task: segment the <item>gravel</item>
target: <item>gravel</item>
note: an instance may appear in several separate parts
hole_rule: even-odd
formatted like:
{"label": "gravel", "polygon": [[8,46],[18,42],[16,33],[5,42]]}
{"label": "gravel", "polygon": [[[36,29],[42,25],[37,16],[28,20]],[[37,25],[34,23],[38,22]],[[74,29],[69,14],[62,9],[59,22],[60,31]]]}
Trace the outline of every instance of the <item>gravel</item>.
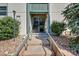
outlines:
{"label": "gravel", "polygon": [[[0,41],[0,56],[7,56],[14,53],[15,52],[17,47],[19,46],[20,42],[22,42],[22,40],[17,38],[16,39],[14,42],[13,39]],[[59,47],[69,51],[74,54],[74,55],[79,56],[79,54],[77,53],[69,47],[70,40],[68,38],[64,37],[52,36],[54,40],[55,40]],[[21,57],[24,51],[24,48],[23,51],[21,51],[20,55]]]}
{"label": "gravel", "polygon": [[13,39],[9,39],[11,40],[1,40],[0,43],[0,56],[8,56],[8,55],[13,53],[17,50],[16,49],[19,45],[21,41],[20,39],[16,39],[14,42]]}
{"label": "gravel", "polygon": [[64,37],[52,36],[53,38],[60,48],[64,49],[71,52],[73,54],[77,56],[79,56],[79,54],[77,53],[69,47],[70,41],[68,38]]}

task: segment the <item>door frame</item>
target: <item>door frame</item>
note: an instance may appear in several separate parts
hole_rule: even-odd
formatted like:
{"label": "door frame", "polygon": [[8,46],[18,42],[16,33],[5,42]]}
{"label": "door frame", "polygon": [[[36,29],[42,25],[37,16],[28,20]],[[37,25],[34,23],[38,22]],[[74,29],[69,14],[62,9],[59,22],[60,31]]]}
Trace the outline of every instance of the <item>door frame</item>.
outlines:
{"label": "door frame", "polygon": [[[32,17],[31,16],[31,20],[32,22],[34,17],[35,19],[35,17],[39,18],[38,23],[38,30],[39,32],[33,32],[33,27],[32,28],[32,33],[45,33],[45,24],[44,27],[44,32],[40,32],[40,28],[39,25],[40,25],[39,22],[39,21],[41,18],[40,17],[42,16],[36,15]],[[32,23],[32,27],[33,26],[33,22]],[[46,23],[46,18],[45,21]]]}

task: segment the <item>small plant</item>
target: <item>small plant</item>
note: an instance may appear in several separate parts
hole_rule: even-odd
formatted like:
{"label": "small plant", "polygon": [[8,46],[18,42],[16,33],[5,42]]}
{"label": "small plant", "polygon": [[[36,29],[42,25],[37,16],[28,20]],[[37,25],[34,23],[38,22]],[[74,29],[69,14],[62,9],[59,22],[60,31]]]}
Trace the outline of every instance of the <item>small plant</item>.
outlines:
{"label": "small plant", "polygon": [[70,44],[71,49],[72,49],[77,53],[79,53],[79,44]]}
{"label": "small plant", "polygon": [[51,30],[54,34],[59,36],[62,32],[64,29],[65,24],[61,22],[53,21],[52,25],[51,26]]}
{"label": "small plant", "polygon": [[74,38],[73,37],[71,43],[70,44],[70,48],[72,48],[75,52],[79,53],[79,36],[78,36]]}
{"label": "small plant", "polygon": [[43,32],[44,32],[44,25],[41,25],[40,27],[40,31]]}
{"label": "small plant", "polygon": [[14,30],[14,23],[15,25],[15,34],[16,38],[19,32],[19,27],[20,23],[16,20],[15,21],[12,17],[6,16],[8,17],[3,17],[0,21],[0,38],[1,40],[5,39],[9,39],[15,37],[13,36]]}

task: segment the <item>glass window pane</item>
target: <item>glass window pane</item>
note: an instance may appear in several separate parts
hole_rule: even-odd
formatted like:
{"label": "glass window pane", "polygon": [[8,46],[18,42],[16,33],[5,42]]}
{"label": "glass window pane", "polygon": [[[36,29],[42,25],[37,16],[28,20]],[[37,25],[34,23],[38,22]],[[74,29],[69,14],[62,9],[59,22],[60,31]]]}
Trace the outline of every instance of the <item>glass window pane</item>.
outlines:
{"label": "glass window pane", "polygon": [[7,12],[0,12],[0,15],[7,15]]}
{"label": "glass window pane", "polygon": [[7,7],[5,6],[0,6],[0,15],[7,15]]}

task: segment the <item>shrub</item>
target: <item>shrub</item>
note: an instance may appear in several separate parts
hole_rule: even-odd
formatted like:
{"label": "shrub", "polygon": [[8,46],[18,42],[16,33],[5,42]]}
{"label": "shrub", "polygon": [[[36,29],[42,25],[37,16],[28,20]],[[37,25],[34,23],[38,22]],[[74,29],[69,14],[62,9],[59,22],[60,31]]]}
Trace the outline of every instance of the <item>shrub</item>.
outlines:
{"label": "shrub", "polygon": [[70,28],[72,33],[75,34],[76,32],[76,36],[79,35],[79,3],[69,3],[71,4],[67,5],[62,13],[63,17],[64,15],[64,20],[65,20],[69,23],[67,24],[69,28]]}
{"label": "shrub", "polygon": [[75,52],[79,53],[79,36],[78,36],[74,38],[73,37],[70,44],[70,48],[72,48]]}
{"label": "shrub", "polygon": [[72,43],[71,46],[72,48],[77,51],[78,50],[79,52],[79,3],[71,3],[67,5],[62,13],[63,17],[64,15],[64,20],[65,20],[69,23],[67,24],[68,26],[71,30],[71,32],[76,36],[75,40],[73,37],[72,39],[74,40],[70,42]]}
{"label": "shrub", "polygon": [[14,37],[13,32],[14,34],[14,23],[15,25],[15,36],[16,38],[19,32],[19,28],[20,22],[19,23],[16,19],[15,21],[12,17],[6,16],[8,17],[3,17],[0,21],[0,39],[10,39]]}
{"label": "shrub", "polygon": [[44,32],[44,25],[41,25],[40,27],[40,31],[43,32]]}
{"label": "shrub", "polygon": [[54,21],[51,26],[51,30],[54,34],[59,36],[62,32],[64,30],[64,26],[65,24],[61,22]]}

